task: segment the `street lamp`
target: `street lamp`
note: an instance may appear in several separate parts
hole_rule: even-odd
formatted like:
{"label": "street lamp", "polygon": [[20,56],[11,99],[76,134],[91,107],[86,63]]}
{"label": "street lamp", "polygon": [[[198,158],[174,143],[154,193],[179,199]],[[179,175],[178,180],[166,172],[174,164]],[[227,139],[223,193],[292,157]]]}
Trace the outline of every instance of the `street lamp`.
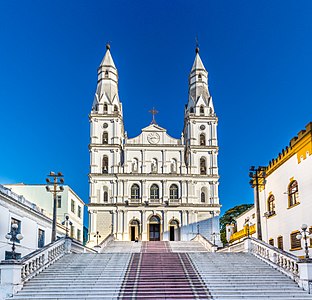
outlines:
{"label": "street lamp", "polygon": [[57,208],[57,193],[63,192],[65,187],[61,186],[64,184],[63,174],[61,172],[55,173],[51,171],[46,179],[47,184],[46,188],[47,192],[51,192],[53,195],[53,216],[52,231],[51,242],[54,242],[56,239],[56,228]]}
{"label": "street lamp", "polygon": [[62,225],[65,225],[66,231],[65,237],[68,238],[69,234],[68,236],[69,226],[72,226],[73,223],[69,220],[69,216],[67,215],[66,214],[65,219],[62,223]]}
{"label": "street lamp", "polygon": [[[251,166],[249,170],[250,184],[252,188],[256,188],[255,200],[255,204],[257,219],[257,236],[259,240],[262,240],[261,219],[260,209],[259,194],[259,186],[265,186],[265,182],[266,172],[265,174],[266,167],[260,166],[259,165],[257,169],[255,166]],[[259,179],[263,179],[261,180],[259,182]]]}
{"label": "street lamp", "polygon": [[16,255],[15,248],[16,250],[15,243],[23,239],[23,235],[22,234],[18,232],[18,224],[13,223],[11,227],[11,231],[5,235],[6,239],[13,242],[12,247],[12,259],[16,259]]}
{"label": "street lamp", "polygon": [[308,259],[309,259],[309,252],[307,240],[309,237],[311,240],[311,235],[309,233],[307,229],[309,227],[305,224],[302,224],[301,229],[303,230],[295,237],[299,240],[301,240],[303,237],[305,244],[305,258]]}
{"label": "street lamp", "polygon": [[99,238],[101,238],[101,234],[100,236],[99,232],[98,230],[94,236],[95,238],[96,236],[97,241],[97,245],[94,247],[99,247]]}

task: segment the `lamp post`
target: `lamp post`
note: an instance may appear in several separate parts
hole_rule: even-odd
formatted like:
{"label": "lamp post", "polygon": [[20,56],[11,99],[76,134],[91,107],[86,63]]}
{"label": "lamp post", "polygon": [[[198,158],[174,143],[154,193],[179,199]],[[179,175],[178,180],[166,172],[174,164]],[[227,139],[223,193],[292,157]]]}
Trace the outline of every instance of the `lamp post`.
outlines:
{"label": "lamp post", "polygon": [[72,226],[73,223],[69,220],[69,216],[67,215],[66,214],[65,219],[62,223],[62,225],[65,225],[66,231],[65,237],[68,238],[69,234],[68,236],[69,226]]}
{"label": "lamp post", "polygon": [[47,184],[46,188],[47,192],[51,192],[53,195],[53,218],[52,229],[51,242],[54,242],[56,239],[56,228],[57,208],[57,193],[63,192],[64,188],[62,185],[64,184],[63,174],[61,172],[55,173],[51,171],[46,179]]}
{"label": "lamp post", "polygon": [[301,229],[303,230],[295,237],[299,240],[301,240],[303,237],[305,244],[305,258],[308,259],[309,259],[309,252],[307,240],[309,237],[311,240],[311,235],[309,233],[307,229],[309,227],[305,224],[302,224]]}
{"label": "lamp post", "polygon": [[[251,166],[249,170],[250,184],[252,188],[256,188],[255,199],[255,204],[257,219],[257,239],[262,240],[261,219],[260,209],[259,192],[259,186],[265,186],[265,180],[266,174],[265,172],[266,168],[262,166],[258,166],[258,168],[254,167],[256,166]],[[259,182],[259,179],[263,179],[261,180]]]}
{"label": "lamp post", "polygon": [[245,225],[247,226],[247,236],[249,239],[250,235],[250,220],[248,217],[245,221]]}
{"label": "lamp post", "polygon": [[211,235],[213,242],[214,247],[216,245],[215,242],[217,236],[219,236],[219,233],[213,232]]}
{"label": "lamp post", "polygon": [[97,241],[97,245],[94,247],[99,247],[99,238],[101,238],[101,234],[100,236],[99,232],[98,230],[94,236],[95,238],[96,236]]}
{"label": "lamp post", "polygon": [[16,255],[15,248],[16,250],[15,243],[23,239],[23,235],[22,234],[18,232],[18,225],[16,224],[12,224],[10,232],[6,234],[5,238],[13,242],[12,247],[12,259],[16,260]]}

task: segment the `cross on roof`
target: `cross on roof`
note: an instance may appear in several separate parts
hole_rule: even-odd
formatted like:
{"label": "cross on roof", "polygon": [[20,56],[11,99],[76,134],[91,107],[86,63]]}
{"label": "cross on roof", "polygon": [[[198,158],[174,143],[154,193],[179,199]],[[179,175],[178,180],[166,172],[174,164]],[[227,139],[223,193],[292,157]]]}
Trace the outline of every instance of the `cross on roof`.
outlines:
{"label": "cross on roof", "polygon": [[152,114],[152,119],[151,124],[157,124],[155,119],[155,115],[158,114],[159,111],[158,111],[153,107],[154,108],[148,111]]}

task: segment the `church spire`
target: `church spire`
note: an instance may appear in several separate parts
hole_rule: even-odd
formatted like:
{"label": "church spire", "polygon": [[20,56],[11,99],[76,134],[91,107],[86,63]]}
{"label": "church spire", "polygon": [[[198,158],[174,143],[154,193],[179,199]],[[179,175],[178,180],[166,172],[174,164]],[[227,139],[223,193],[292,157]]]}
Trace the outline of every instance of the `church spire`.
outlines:
{"label": "church spire", "polygon": [[97,88],[95,96],[93,105],[93,109],[100,108],[99,111],[102,111],[102,106],[105,111],[107,106],[111,106],[117,111],[121,111],[121,104],[119,100],[118,89],[118,72],[111,54],[110,48],[110,44],[106,44],[106,52],[104,56],[98,69],[98,75]]}
{"label": "church spire", "polygon": [[210,95],[208,88],[208,73],[205,68],[199,54],[199,48],[197,44],[195,51],[195,58],[189,77],[189,101],[188,106],[194,108],[197,104],[200,98],[201,99],[202,99],[204,103],[208,106]]}
{"label": "church spire", "polygon": [[106,67],[104,66],[109,67],[109,66],[116,69],[116,67],[114,63],[113,59],[110,52],[110,45],[108,42],[106,45],[106,52],[104,57],[100,65],[100,67]]}

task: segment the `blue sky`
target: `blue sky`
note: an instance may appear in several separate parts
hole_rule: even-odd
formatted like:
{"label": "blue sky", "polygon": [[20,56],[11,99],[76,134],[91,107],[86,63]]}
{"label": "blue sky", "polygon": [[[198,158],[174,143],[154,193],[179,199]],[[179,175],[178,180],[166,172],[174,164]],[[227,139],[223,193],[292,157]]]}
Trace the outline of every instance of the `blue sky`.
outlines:
{"label": "blue sky", "polygon": [[49,170],[64,172],[66,182],[77,192],[84,201],[88,200],[89,142],[89,115],[97,82],[97,69],[105,52],[105,43],[110,40],[112,54],[119,73],[119,91],[123,105],[125,126],[129,137],[135,136],[152,120],[148,110],[155,106],[159,112],[156,120],[160,126],[167,128],[169,134],[179,138],[183,127],[183,110],[187,101],[188,77],[195,55],[195,35],[199,38],[201,57],[209,74],[209,86],[219,120],[218,132],[219,140],[220,201],[223,206],[223,211],[237,204],[252,202],[252,191],[248,183],[248,168],[252,165],[265,165],[285,147],[293,136],[312,120],[311,90],[312,50],[312,1],[241,1],[83,1],[0,1],[0,92],[1,110],[0,127],[1,131],[0,148],[0,183],[18,182],[33,183],[43,183]]}

